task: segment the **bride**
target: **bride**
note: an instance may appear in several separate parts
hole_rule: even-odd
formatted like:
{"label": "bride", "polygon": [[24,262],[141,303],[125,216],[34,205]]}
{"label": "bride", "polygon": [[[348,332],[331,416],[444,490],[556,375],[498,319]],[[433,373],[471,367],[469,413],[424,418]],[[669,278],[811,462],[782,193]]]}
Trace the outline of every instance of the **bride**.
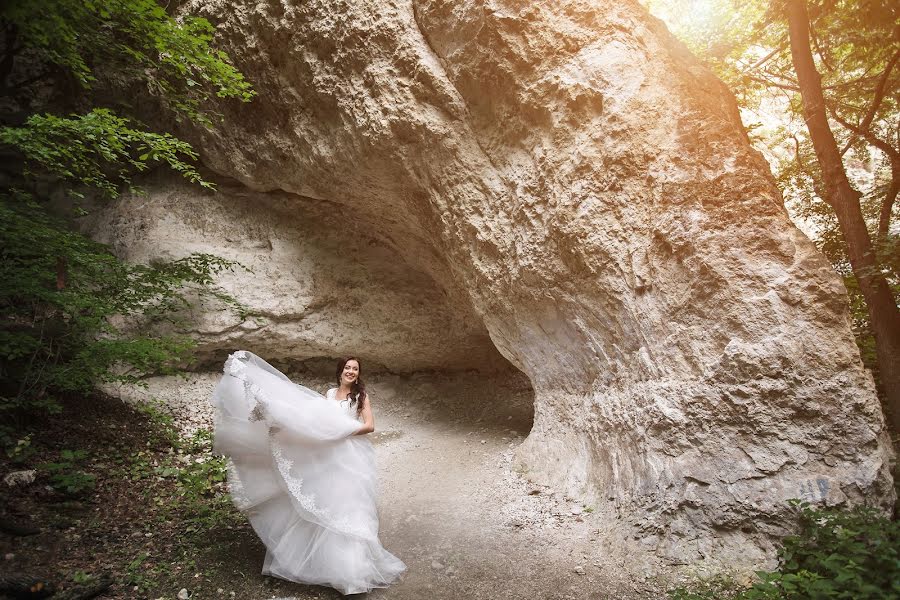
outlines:
{"label": "bride", "polygon": [[264,360],[247,351],[237,351],[226,360],[223,376],[213,394],[216,418],[214,450],[229,457],[229,490],[238,509],[245,513],[267,550],[262,573],[297,582],[330,586],[348,595],[390,585],[406,569],[404,563],[383,548],[378,538],[378,520],[376,510],[376,474],[373,447],[364,434],[375,431],[371,403],[360,376],[359,360],[352,358],[339,360],[336,376],[338,387],[329,390],[326,397],[294,383]]}

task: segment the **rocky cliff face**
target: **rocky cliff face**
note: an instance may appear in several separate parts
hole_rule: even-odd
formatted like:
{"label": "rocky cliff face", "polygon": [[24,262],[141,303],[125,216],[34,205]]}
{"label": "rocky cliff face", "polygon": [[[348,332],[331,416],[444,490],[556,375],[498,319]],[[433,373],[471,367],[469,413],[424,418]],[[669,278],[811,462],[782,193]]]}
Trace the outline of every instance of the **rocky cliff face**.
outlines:
{"label": "rocky cliff face", "polygon": [[[748,146],[732,96],[635,2],[626,0],[247,1],[191,0],[187,7],[218,24],[221,41],[261,94],[251,105],[220,107],[226,122],[215,131],[184,131],[202,150],[206,166],[252,190],[235,207],[225,195],[214,203],[234,232],[264,210],[255,197],[277,197],[265,209],[283,233],[267,252],[283,257],[252,279],[269,281],[262,293],[281,309],[265,332],[228,333],[228,341],[272,339],[285,355],[306,356],[355,345],[381,363],[402,369],[445,364],[448,368],[495,364],[492,346],[531,379],[535,392],[535,426],[518,456],[529,477],[618,512],[654,552],[677,563],[713,557],[747,565],[771,555],[770,539],[789,523],[786,499],[892,503],[883,417],[850,332],[844,289],[824,258],[790,222],[764,160]],[[308,310],[303,280],[332,277],[318,319],[333,337],[291,323],[291,312]],[[347,250],[345,220],[364,225]],[[360,338],[360,320],[380,325]],[[235,244],[220,235],[222,254]],[[324,230],[343,233],[315,241]]]}
{"label": "rocky cliff face", "polygon": [[468,301],[455,301],[427,275],[406,265],[395,249],[378,238],[378,223],[364,221],[341,204],[280,193],[260,193],[228,181],[222,181],[213,195],[182,183],[166,181],[147,184],[148,194],[124,198],[93,213],[86,223],[99,240],[110,244],[119,257],[136,263],[206,252],[236,261],[242,266],[222,275],[218,283],[250,310],[254,316],[242,321],[237,312],[212,302],[191,311],[187,317],[199,342],[196,354],[198,364],[222,364],[228,353],[237,348],[249,348],[273,361],[295,362],[311,357],[357,355],[369,369],[380,367],[402,372],[422,370],[509,370]]}

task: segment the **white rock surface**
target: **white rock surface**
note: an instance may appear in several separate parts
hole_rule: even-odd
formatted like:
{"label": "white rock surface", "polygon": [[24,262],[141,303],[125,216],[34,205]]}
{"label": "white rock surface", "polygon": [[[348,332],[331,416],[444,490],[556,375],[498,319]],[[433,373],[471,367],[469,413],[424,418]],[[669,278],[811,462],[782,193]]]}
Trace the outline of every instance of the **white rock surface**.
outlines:
{"label": "white rock surface", "polygon": [[394,249],[378,238],[377,224],[361,222],[351,211],[335,203],[298,198],[279,193],[263,194],[223,182],[216,194],[203,193],[182,183],[155,183],[145,195],[130,196],[93,212],[83,223],[100,240],[110,244],[120,257],[133,262],[178,258],[191,253],[212,253],[244,265],[220,277],[218,284],[247,307],[254,315],[243,321],[236,312],[213,302],[188,314],[198,346],[196,356],[200,363],[221,365],[228,353],[238,348],[249,349],[270,360],[296,361],[319,356],[359,355],[366,363],[401,371],[425,369],[508,369],[468,303],[452,302],[430,277],[406,265]]}
{"label": "white rock surface", "polygon": [[36,474],[36,470],[27,470],[11,471],[4,476],[3,481],[7,486],[12,487],[26,486],[31,484],[34,482]]}
{"label": "white rock surface", "polygon": [[[749,146],[732,96],[634,0],[444,0],[325,2],[191,0],[186,7],[217,22],[221,42],[261,93],[250,106],[221,105],[226,122],[214,131],[183,131],[202,150],[206,166],[258,192],[280,191],[271,205],[248,193],[244,204],[208,200],[220,216],[189,208],[172,239],[151,244],[188,249],[188,237],[209,230],[202,247],[239,258],[267,238],[273,245],[250,261],[259,272],[232,282],[274,307],[264,331],[234,333],[214,324],[217,348],[248,340],[249,348],[286,358],[352,351],[401,369],[495,364],[483,330],[504,356],[530,378],[535,392],[535,427],[518,451],[518,463],[533,480],[600,508],[613,506],[622,519],[621,531],[675,564],[714,559],[735,564],[760,564],[773,553],[772,541],[790,525],[787,498],[834,504],[865,501],[886,506],[893,502],[883,417],[850,332],[844,289],[825,259],[789,221],[766,164]],[[279,235],[250,233],[264,218]],[[332,277],[319,295],[306,281]],[[361,231],[350,253],[340,241]],[[341,235],[324,234],[326,221]],[[214,231],[220,220],[232,234]],[[305,245],[316,230],[323,240]]]}

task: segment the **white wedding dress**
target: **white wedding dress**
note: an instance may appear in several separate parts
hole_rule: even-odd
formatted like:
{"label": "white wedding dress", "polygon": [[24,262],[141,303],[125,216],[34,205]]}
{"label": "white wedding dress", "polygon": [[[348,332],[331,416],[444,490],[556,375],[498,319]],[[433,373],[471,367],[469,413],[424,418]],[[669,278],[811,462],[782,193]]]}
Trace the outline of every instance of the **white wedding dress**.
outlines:
{"label": "white wedding dress", "polygon": [[267,549],[262,573],[297,582],[330,586],[348,595],[390,585],[406,568],[403,562],[385,550],[378,539],[378,519],[376,509],[376,473],[373,448],[366,436],[352,436],[361,426],[348,402],[335,402],[333,389],[328,398],[294,383],[258,356],[244,350],[232,354],[225,363],[224,375],[213,393],[216,416],[214,450],[229,457],[229,488],[235,505],[245,514]]}

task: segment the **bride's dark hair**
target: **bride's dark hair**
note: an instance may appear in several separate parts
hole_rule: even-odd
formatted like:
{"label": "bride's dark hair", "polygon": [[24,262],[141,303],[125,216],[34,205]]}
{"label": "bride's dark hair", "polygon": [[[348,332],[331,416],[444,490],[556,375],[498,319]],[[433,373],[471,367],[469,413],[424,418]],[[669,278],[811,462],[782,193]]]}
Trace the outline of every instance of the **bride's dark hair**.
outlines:
{"label": "bride's dark hair", "polygon": [[340,390],[342,373],[347,362],[354,359],[360,367],[355,381],[351,386],[351,391],[348,397],[352,406],[356,403],[356,411],[358,416],[364,407],[367,396],[365,385],[360,376],[361,372],[361,363],[358,358],[350,356],[338,359],[336,373],[336,379],[338,386],[338,390]]}

